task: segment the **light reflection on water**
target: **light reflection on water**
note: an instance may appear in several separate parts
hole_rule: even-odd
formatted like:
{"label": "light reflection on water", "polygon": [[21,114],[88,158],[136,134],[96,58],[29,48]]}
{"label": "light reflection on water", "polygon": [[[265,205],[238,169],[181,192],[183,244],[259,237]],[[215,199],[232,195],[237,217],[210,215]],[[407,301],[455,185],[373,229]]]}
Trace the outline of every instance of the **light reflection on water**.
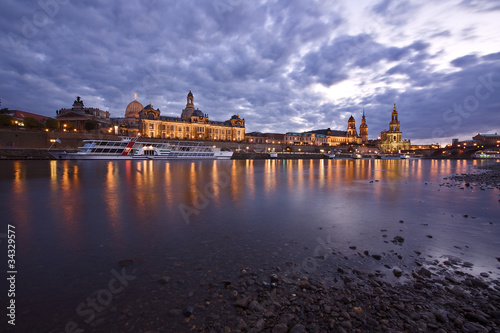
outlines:
{"label": "light reflection on water", "polygon": [[[30,299],[42,299],[62,292],[61,301],[78,300],[94,290],[96,281],[123,259],[140,257],[145,260],[144,272],[167,272],[172,276],[170,257],[186,263],[177,273],[184,276],[191,266],[209,265],[214,273],[221,278],[244,267],[273,266],[287,261],[300,262],[311,255],[320,237],[329,238],[339,250],[349,253],[348,245],[355,245],[359,251],[384,252],[395,250],[403,255],[408,263],[414,250],[437,257],[447,253],[473,262],[478,270],[498,272],[497,265],[500,213],[497,190],[462,189],[439,186],[447,175],[465,173],[481,161],[423,160],[265,160],[217,161],[0,161],[0,189],[3,221],[16,225],[19,259],[23,264],[23,275],[20,279],[21,285],[37,284],[30,294]],[[403,246],[396,246],[389,241],[398,234],[406,237]],[[84,281],[89,285],[81,290],[64,286],[73,286]]]}

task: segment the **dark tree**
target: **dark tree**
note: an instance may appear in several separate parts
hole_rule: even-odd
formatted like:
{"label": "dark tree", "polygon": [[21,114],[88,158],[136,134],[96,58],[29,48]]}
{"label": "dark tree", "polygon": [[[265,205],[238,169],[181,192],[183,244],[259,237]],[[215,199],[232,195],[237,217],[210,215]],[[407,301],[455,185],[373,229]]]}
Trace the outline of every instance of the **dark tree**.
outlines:
{"label": "dark tree", "polygon": [[25,127],[28,128],[42,128],[43,126],[41,123],[34,118],[30,117],[25,117],[23,121]]}
{"label": "dark tree", "polygon": [[55,130],[59,128],[59,121],[53,118],[47,118],[47,120],[45,122],[45,127],[50,130]]}
{"label": "dark tree", "polygon": [[91,131],[95,130],[99,128],[99,126],[98,122],[91,120],[85,122],[84,127],[86,131]]}
{"label": "dark tree", "polygon": [[0,126],[11,126],[13,123],[13,118],[9,115],[4,114],[0,114]]}

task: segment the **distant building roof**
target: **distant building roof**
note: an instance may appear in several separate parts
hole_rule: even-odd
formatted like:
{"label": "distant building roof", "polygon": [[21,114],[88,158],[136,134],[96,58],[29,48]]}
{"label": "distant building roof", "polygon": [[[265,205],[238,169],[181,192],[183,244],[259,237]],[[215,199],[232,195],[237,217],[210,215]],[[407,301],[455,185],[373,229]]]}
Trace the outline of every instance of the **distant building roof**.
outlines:
{"label": "distant building roof", "polygon": [[50,118],[50,117],[32,113],[24,111],[16,110],[8,110],[7,113],[15,119],[20,120],[22,120],[27,117],[31,117],[40,122],[45,122],[46,119]]}

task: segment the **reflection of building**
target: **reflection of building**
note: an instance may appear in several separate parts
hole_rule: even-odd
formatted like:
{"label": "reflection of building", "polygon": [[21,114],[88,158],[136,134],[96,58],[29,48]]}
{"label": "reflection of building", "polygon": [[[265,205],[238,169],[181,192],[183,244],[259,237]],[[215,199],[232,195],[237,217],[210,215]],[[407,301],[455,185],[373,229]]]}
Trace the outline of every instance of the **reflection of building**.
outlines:
{"label": "reflection of building", "polygon": [[83,102],[78,95],[71,109],[61,109],[56,111],[57,115],[56,118],[60,123],[61,130],[75,131],[82,132],[86,129],[86,124],[92,124],[87,126],[87,129],[92,129],[105,128],[107,131],[111,124],[110,116],[109,112],[100,110],[96,108],[85,108]]}
{"label": "reflection of building", "polygon": [[[187,101],[186,108],[182,110],[181,117],[160,116],[160,109],[154,109],[151,103],[138,112],[138,124],[141,134],[146,137],[168,139],[193,140],[228,141],[243,141],[245,137],[245,120],[240,118],[239,115],[233,115],[228,121],[216,121],[210,120],[208,114],[204,114],[201,110],[194,108],[194,98],[191,90],[187,96]],[[131,111],[128,118],[132,119],[132,113]],[[133,104],[134,108],[140,106]],[[133,113],[133,119],[137,118]]]}
{"label": "reflection of building", "polygon": [[411,145],[410,140],[402,140],[401,137],[402,133],[400,130],[400,123],[398,120],[398,115],[395,103],[394,106],[391,117],[391,121],[389,125],[389,131],[381,131],[381,137],[379,143],[379,149],[383,152],[398,152],[401,150],[409,150]]}

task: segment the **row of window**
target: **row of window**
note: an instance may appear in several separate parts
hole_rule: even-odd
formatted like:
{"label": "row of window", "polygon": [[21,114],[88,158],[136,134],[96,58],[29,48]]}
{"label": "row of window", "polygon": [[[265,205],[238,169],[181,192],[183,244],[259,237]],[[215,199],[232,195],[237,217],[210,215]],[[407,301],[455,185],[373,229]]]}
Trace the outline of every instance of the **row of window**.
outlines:
{"label": "row of window", "polygon": [[[231,135],[231,130],[220,129],[215,129],[209,128],[207,132],[211,134],[214,133],[218,135],[220,130],[220,134],[223,135],[228,134],[226,135]],[[174,125],[161,125],[161,129],[162,131],[166,131],[168,130],[174,133],[176,129]],[[190,127],[186,127],[184,128],[180,126],[176,128],[178,132],[182,132],[183,130],[186,132],[191,132]],[[196,127],[197,134],[198,133],[205,133],[206,129],[205,127]],[[151,122],[149,125],[149,130],[153,130],[155,129],[155,125]]]}
{"label": "row of window", "polygon": [[171,152],[169,156],[177,157],[186,156],[212,156],[215,154],[213,153],[177,153]]}
{"label": "row of window", "polygon": [[111,141],[109,142],[105,141],[101,142],[99,141],[98,141],[90,143],[90,142],[85,143],[84,147],[103,146],[113,146],[124,147],[129,143],[125,142],[117,142]]}
{"label": "row of window", "polygon": [[124,150],[122,149],[111,149],[105,148],[107,149],[99,148],[95,148],[91,150],[87,150],[87,152],[98,153],[120,153]]}

